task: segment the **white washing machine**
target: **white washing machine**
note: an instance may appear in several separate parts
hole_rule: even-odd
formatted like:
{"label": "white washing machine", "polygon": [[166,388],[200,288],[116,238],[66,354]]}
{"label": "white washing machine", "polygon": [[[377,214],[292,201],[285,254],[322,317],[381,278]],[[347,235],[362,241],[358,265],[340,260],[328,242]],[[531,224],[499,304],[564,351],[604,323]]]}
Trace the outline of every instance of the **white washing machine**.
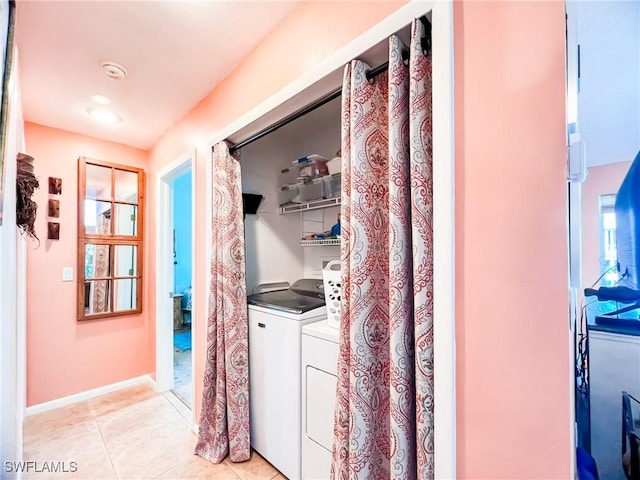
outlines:
{"label": "white washing machine", "polygon": [[331,461],[334,433],[334,416],[336,396],[339,329],[329,326],[327,319],[304,326],[302,330],[302,480],[328,480],[330,476]]}
{"label": "white washing machine", "polygon": [[290,289],[252,295],[248,297],[249,343],[249,392],[251,433],[251,446],[290,480],[299,480],[301,476],[301,437],[302,411],[301,334],[303,326],[327,318],[321,281],[309,279],[298,280]]}

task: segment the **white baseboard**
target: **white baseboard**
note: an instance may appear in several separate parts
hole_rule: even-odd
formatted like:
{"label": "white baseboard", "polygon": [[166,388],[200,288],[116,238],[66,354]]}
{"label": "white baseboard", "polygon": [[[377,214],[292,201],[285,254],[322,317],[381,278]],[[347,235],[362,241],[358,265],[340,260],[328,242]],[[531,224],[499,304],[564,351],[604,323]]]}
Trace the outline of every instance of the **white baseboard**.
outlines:
{"label": "white baseboard", "polygon": [[150,375],[143,375],[141,376],[82,392],[32,406],[26,408],[26,417],[65,406],[99,396],[104,394],[142,384],[146,384],[155,390],[156,386],[155,382]]}

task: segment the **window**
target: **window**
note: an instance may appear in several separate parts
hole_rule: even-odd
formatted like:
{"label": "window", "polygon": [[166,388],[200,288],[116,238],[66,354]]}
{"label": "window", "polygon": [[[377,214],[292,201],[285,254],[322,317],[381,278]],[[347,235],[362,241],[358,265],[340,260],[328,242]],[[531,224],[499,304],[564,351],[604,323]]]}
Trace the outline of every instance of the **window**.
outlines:
{"label": "window", "polygon": [[614,208],[615,202],[615,194],[600,195],[600,219],[601,271],[603,274],[601,286],[611,287],[617,285],[619,278],[619,274],[617,270],[616,228],[616,217]]}
{"label": "window", "polygon": [[144,170],[80,157],[79,161],[78,230],[78,321],[138,313],[142,312],[143,230],[144,208],[143,204],[144,180]]}

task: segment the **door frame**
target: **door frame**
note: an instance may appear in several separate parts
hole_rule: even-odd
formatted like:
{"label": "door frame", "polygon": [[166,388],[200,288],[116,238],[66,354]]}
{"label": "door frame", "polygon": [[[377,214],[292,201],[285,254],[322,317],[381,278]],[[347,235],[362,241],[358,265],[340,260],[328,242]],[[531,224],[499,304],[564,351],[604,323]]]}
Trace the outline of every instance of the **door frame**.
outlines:
{"label": "door frame", "polygon": [[[4,217],[0,232],[0,242],[3,247],[3,268],[0,272],[0,336],[0,376],[2,383],[0,390],[0,457],[5,461],[23,461],[23,422],[26,415],[27,397],[27,242],[15,225],[15,210],[17,163],[8,159],[15,159],[18,152],[26,151],[18,72],[18,49],[14,46],[13,53],[12,70],[7,89],[9,96],[5,152],[5,168]],[[13,478],[11,473],[7,473],[9,478]]]}
{"label": "door frame", "polygon": [[580,292],[582,284],[582,183],[586,177],[586,165],[582,165],[582,149],[578,119],[579,68],[577,3],[567,0],[565,4],[566,40],[566,89],[567,101],[566,109],[568,164],[567,215],[567,242],[569,253],[568,273],[569,295],[569,330],[568,361],[569,403],[570,433],[569,438],[570,458],[575,459],[571,464],[571,477],[575,476],[575,462],[579,431],[576,407],[576,376],[575,372],[576,360],[575,336],[580,316]]}
{"label": "door frame", "polygon": [[[433,164],[434,186],[434,232],[434,317],[439,319],[434,325],[434,424],[435,478],[456,478],[456,366],[455,291],[455,211],[454,142],[454,67],[453,0],[413,0],[401,7],[325,60],[312,67],[302,75],[248,112],[213,135],[207,143],[208,149],[206,187],[207,222],[206,227],[208,238],[212,238],[211,216],[213,193],[213,145],[228,139],[249,126],[254,131],[273,123],[302,106],[308,104],[341,84],[344,65],[376,46],[420,16],[431,13],[432,27],[433,93]],[[206,286],[211,282],[210,264],[212,257],[212,244],[206,242]],[[206,294],[200,299],[202,311],[207,311],[209,299]]]}
{"label": "door frame", "polygon": [[[191,188],[191,202],[192,206],[191,219],[192,246],[191,269],[192,303],[198,300],[197,286],[195,280],[195,266],[194,262],[195,244],[196,182],[195,184],[196,149],[190,149],[157,173],[156,178],[157,189],[156,194],[156,271],[156,389],[161,392],[173,389],[173,309],[172,298],[174,278],[172,258],[173,252],[173,220],[172,181],[188,171],[192,171]],[[194,330],[193,326],[196,321],[196,309],[192,308],[191,316],[192,354],[192,379],[195,379],[194,371],[195,365],[194,359],[196,346],[193,340]],[[193,398],[195,399],[195,380],[192,385]],[[192,403],[192,422],[194,417],[194,407]]]}

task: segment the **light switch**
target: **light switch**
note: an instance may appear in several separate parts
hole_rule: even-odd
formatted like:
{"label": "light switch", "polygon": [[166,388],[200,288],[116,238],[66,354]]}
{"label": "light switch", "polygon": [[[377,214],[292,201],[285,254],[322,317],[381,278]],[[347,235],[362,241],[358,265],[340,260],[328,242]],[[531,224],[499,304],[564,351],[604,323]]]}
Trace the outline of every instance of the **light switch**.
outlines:
{"label": "light switch", "polygon": [[62,272],[62,281],[65,282],[73,281],[73,267],[63,267]]}

